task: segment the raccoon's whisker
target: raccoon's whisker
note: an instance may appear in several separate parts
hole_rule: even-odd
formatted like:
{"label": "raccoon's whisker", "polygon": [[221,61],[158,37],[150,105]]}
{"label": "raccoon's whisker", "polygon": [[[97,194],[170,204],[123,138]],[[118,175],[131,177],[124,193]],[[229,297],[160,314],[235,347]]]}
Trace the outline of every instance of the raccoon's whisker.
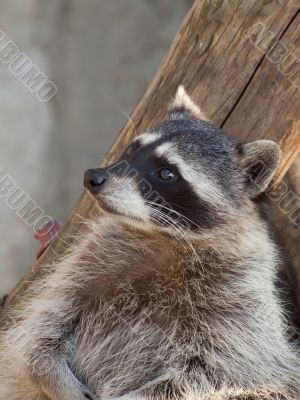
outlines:
{"label": "raccoon's whisker", "polygon": [[[200,228],[200,226],[195,223],[180,213],[172,209],[165,206],[163,206],[151,201],[146,201],[147,204],[151,206],[153,205],[158,206],[167,210],[173,212],[177,215],[186,220],[191,222],[192,223],[197,227]],[[187,241],[188,239],[190,243],[190,238],[188,237],[183,229],[179,224],[178,222],[173,219],[169,216],[162,213],[162,214],[164,217],[169,219],[169,221],[171,221],[174,226],[175,223],[178,227],[183,233],[183,234],[187,236]],[[157,208],[151,207],[152,210],[157,210]],[[160,211],[161,213],[161,210]]]}
{"label": "raccoon's whisker", "polygon": [[84,216],[77,213],[75,213],[74,216],[79,219],[79,224],[84,224],[82,225],[90,226],[91,222],[91,218],[89,217],[84,217]]}
{"label": "raccoon's whisker", "polygon": [[176,237],[185,249],[187,252],[187,249],[185,245],[184,245],[182,240],[183,238],[186,243],[186,238],[184,237],[184,233],[175,225],[173,221],[168,220],[165,215],[158,210],[151,208],[151,209],[153,213],[152,215],[153,219],[157,221],[158,222],[162,222],[175,231],[175,235]]}
{"label": "raccoon's whisker", "polygon": [[184,231],[180,225],[174,220],[157,208],[156,208],[152,206],[157,204],[156,203],[148,201],[145,203],[149,205],[152,212],[157,214],[161,216],[161,217],[167,224],[169,226],[181,232],[182,235],[184,233]]}
{"label": "raccoon's whisker", "polygon": [[191,223],[197,227],[199,228],[201,227],[194,222],[179,212],[173,209],[166,206],[161,205],[154,202],[149,202],[149,203],[154,205],[160,208],[160,209],[164,209],[171,212],[181,218]]}
{"label": "raccoon's whisker", "polygon": [[[176,228],[172,227],[171,227],[175,232],[174,231],[174,235],[178,242],[180,244],[187,254],[190,254],[190,250],[189,245],[180,232],[176,231]],[[160,223],[164,222],[168,227],[168,221],[164,220],[161,216],[157,216],[152,218],[159,223]]]}
{"label": "raccoon's whisker", "polygon": [[182,228],[176,222],[166,215],[164,214],[160,211],[150,206],[151,210],[157,215],[161,218],[161,221],[165,222],[167,225],[175,230],[176,236],[179,241],[185,249],[187,251],[186,245],[185,247],[181,239],[183,239],[187,245],[188,245],[199,262],[201,265],[199,257],[190,239],[186,234]]}
{"label": "raccoon's whisker", "polygon": [[[172,227],[176,232],[180,234],[181,238],[185,240],[185,241],[191,249],[199,264],[199,266],[201,266],[201,262],[198,254],[194,247],[190,238],[189,237],[179,224],[168,216],[164,214],[156,209],[152,207],[151,208],[154,212],[159,213],[161,214],[161,218],[164,218],[164,221],[169,223],[167,224]],[[149,202],[152,203],[154,202]]]}
{"label": "raccoon's whisker", "polygon": [[158,215],[160,216],[161,220],[165,222],[167,225],[168,226],[172,228],[178,233],[179,233],[181,237],[185,238],[185,233],[181,226],[174,220],[167,215],[166,215],[160,210],[156,208],[152,207],[151,203],[146,202],[150,207],[151,210],[153,214]]}
{"label": "raccoon's whisker", "polygon": [[114,100],[109,96],[106,95],[107,98],[118,108],[121,113],[125,116],[132,126],[134,130],[134,135],[136,138],[137,134],[137,131],[135,126],[131,118],[123,108]]}
{"label": "raccoon's whisker", "polygon": [[[150,202],[150,203],[166,210],[170,211],[175,214],[184,219],[188,222],[192,224],[196,227],[200,229],[200,226],[196,224],[196,223],[179,212],[173,209],[163,205],[158,204],[154,202]],[[172,203],[169,204],[172,205]]]}
{"label": "raccoon's whisker", "polygon": [[179,237],[184,237],[183,233],[180,230],[173,222],[173,221],[168,220],[163,214],[164,213],[159,212],[158,210],[152,209],[152,217],[160,222],[162,222],[166,224],[166,226],[172,228]]}

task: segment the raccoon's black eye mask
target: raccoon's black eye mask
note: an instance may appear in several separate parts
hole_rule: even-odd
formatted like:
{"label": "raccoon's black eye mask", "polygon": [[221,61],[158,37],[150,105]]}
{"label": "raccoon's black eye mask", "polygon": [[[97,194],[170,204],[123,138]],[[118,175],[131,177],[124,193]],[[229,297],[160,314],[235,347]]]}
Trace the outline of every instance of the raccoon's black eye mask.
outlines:
{"label": "raccoon's black eye mask", "polygon": [[140,147],[140,142],[137,140],[135,141],[128,146],[124,154],[126,156],[132,156]]}

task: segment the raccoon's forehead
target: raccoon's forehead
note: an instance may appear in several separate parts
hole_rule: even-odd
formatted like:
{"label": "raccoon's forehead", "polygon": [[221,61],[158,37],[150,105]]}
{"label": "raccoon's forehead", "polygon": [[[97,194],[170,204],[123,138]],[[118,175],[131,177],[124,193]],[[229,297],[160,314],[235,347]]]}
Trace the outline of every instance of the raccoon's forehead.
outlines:
{"label": "raccoon's forehead", "polygon": [[150,131],[139,135],[134,141],[141,148],[155,152],[156,156],[162,157],[175,152],[178,154],[181,153],[183,157],[188,157],[191,162],[194,158],[198,158],[198,161],[207,159],[208,160],[229,158],[228,156],[236,144],[235,140],[228,136],[222,130],[204,121],[190,119],[186,121],[178,120],[167,121],[157,126]]}

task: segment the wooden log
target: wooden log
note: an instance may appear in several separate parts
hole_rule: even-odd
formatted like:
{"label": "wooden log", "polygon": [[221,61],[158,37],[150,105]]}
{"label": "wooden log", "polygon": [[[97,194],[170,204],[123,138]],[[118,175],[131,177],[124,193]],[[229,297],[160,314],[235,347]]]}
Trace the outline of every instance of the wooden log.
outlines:
{"label": "wooden log", "polygon": [[[289,214],[284,212],[277,213],[277,229],[281,238],[281,240],[294,266],[298,282],[300,282],[300,212],[300,156],[298,156],[291,168],[286,177],[285,182],[287,184],[288,190],[296,196],[296,202],[295,207],[292,208]],[[296,216],[298,220],[294,220]],[[300,297],[299,300],[299,305],[300,303]]]}
{"label": "wooden log", "polygon": [[[166,117],[168,104],[174,95],[179,84],[184,84],[188,92],[215,124],[222,127],[229,133],[241,141],[249,141],[261,138],[275,139],[281,146],[283,153],[276,184],[281,180],[300,149],[300,131],[299,127],[300,115],[300,62],[297,57],[299,53],[300,33],[299,1],[293,0],[249,0],[245,1],[231,0],[196,0],[183,22],[165,59],[131,117],[132,123],[128,121],[106,159],[105,164],[117,160],[121,153],[136,131],[143,132]],[[83,194],[73,209],[60,236],[27,274],[7,299],[7,307],[14,307],[28,295],[27,289],[33,280],[39,279],[51,270],[50,265],[63,255],[68,248],[74,235],[83,232],[82,218],[94,218],[98,213],[94,202],[87,195]],[[5,311],[2,316],[2,324],[5,320]]]}
{"label": "wooden log", "polygon": [[275,221],[274,225],[281,244],[288,257],[287,264],[289,274],[291,278],[292,284],[295,294],[295,303],[297,307],[298,315],[294,317],[300,325],[300,156],[298,156],[291,167],[284,179],[281,186],[280,192],[273,204],[272,211]]}

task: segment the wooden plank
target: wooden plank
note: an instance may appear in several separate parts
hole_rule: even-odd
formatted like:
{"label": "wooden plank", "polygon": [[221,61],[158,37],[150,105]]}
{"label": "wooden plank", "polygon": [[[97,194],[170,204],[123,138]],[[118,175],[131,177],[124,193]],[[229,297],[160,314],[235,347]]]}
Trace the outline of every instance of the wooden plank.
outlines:
{"label": "wooden plank", "polygon": [[[236,106],[223,125],[224,129],[241,140],[251,140],[255,137],[273,139],[279,143],[283,153],[281,166],[278,173],[277,182],[284,176],[300,149],[300,23],[300,14],[298,13],[273,49],[267,52]],[[270,31],[264,29],[263,36],[270,36]]]}
{"label": "wooden plank", "polygon": [[[279,231],[282,237],[283,243],[295,267],[298,279],[298,282],[300,282],[300,156],[298,156],[287,175],[285,181],[288,187],[288,190],[292,193],[297,197],[295,209],[289,213],[280,213],[280,216],[284,216],[288,218],[288,221],[286,220],[279,225]],[[289,233],[285,230],[284,226],[289,229]],[[299,301],[300,303],[300,296]]]}
{"label": "wooden plank", "polygon": [[[141,133],[166,117],[168,104],[175,92],[178,85],[183,83],[196,102],[200,104],[209,117],[219,126],[225,125],[227,130],[242,139],[246,138],[253,140],[260,137],[270,137],[274,134],[276,140],[287,143],[284,153],[285,160],[289,151],[291,161],[295,155],[290,148],[290,137],[295,138],[294,146],[298,147],[298,130],[294,135],[290,130],[281,128],[275,135],[275,126],[271,129],[270,124],[263,123],[265,114],[257,112],[247,123],[245,112],[249,115],[255,101],[262,103],[265,95],[257,81],[261,66],[263,72],[261,76],[265,79],[272,67],[269,63],[264,64],[265,53],[271,51],[295,20],[299,7],[296,0],[280,1],[249,0],[245,1],[230,0],[208,1],[196,0],[184,21],[163,63],[131,117],[132,123],[128,121],[124,127],[118,139],[110,151],[105,161],[106,164],[117,159],[136,130]],[[9,297],[8,302],[10,306],[17,304],[21,296],[26,296],[26,289],[32,280],[37,279],[49,272],[50,266],[58,257],[63,255],[72,240],[73,233],[83,232],[82,218],[93,218],[98,214],[94,202],[86,195],[82,195],[72,212],[60,237],[28,273]],[[249,35],[256,31],[258,24],[263,24],[267,32],[273,32],[271,39],[266,41],[263,52],[249,41]],[[285,100],[286,114],[300,120],[300,106],[297,114],[294,105]],[[278,90],[283,97],[286,89],[286,80],[280,78]],[[260,130],[253,130],[250,122],[255,120],[256,125]],[[262,87],[270,94],[271,86]],[[278,108],[274,106],[273,117],[278,113]],[[297,102],[299,98],[294,94],[292,99]],[[268,117],[272,120],[272,108]],[[249,128],[244,129],[244,123]],[[247,102],[247,95],[251,101]]]}
{"label": "wooden plank", "polygon": [[276,191],[275,198],[272,204],[275,227],[279,237],[280,242],[288,258],[289,269],[288,271],[293,281],[293,288],[295,291],[295,301],[298,305],[299,319],[300,323],[300,239],[300,156],[299,154],[281,184]]}

